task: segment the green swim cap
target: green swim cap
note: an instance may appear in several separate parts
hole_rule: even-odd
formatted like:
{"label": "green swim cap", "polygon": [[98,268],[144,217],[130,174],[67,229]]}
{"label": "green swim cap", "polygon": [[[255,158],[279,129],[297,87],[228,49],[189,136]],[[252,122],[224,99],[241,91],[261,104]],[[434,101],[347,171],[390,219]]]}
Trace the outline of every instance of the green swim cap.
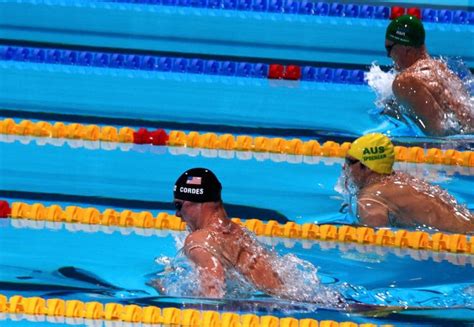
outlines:
{"label": "green swim cap", "polygon": [[386,39],[390,40],[397,44],[408,46],[418,47],[422,46],[425,42],[425,31],[422,23],[417,17],[410,15],[402,15],[396,19],[391,22],[387,28],[386,33]]}

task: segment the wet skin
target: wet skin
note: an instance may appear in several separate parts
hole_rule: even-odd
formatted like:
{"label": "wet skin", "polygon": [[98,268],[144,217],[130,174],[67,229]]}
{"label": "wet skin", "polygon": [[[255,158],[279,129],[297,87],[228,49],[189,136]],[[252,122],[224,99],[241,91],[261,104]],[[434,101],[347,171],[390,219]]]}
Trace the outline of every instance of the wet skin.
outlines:
{"label": "wet skin", "polygon": [[[469,210],[461,206],[445,191],[438,187],[404,173],[396,172],[389,175],[377,174],[358,161],[348,165],[347,160],[344,168],[359,190],[357,204],[358,216],[362,224],[374,227],[392,226],[409,228],[424,227],[430,227],[443,231],[467,234],[474,233],[474,219]],[[349,161],[356,159],[348,157]]]}
{"label": "wet skin", "polygon": [[214,203],[196,203],[175,199],[176,215],[184,220],[192,231],[185,239],[184,252],[197,267],[201,281],[201,292],[203,296],[209,297],[220,298],[225,295],[225,272],[229,269],[235,269],[257,288],[267,293],[272,294],[278,293],[282,285],[281,280],[271,264],[271,254],[266,250],[240,226],[228,219],[222,206]]}
{"label": "wet skin", "polygon": [[410,117],[427,135],[440,136],[461,133],[470,133],[474,131],[474,110],[470,102],[469,95],[462,82],[442,61],[433,59],[428,54],[424,46],[418,48],[396,44],[386,39],[385,46],[388,56],[393,60],[395,69],[399,71],[393,83],[392,87],[397,103],[403,106]]}

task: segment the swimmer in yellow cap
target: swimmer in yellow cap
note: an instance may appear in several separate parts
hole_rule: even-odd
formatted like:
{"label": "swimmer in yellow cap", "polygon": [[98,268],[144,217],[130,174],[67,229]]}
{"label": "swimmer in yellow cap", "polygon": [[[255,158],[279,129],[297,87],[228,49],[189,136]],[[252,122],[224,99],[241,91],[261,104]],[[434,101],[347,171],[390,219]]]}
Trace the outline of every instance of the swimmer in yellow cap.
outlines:
{"label": "swimmer in yellow cap", "polygon": [[427,135],[442,136],[453,134],[474,133],[474,105],[470,99],[470,95],[459,78],[449,69],[443,61],[431,58],[426,50],[425,41],[425,32],[422,22],[414,16],[408,15],[403,15],[391,22],[386,31],[385,46],[388,56],[394,61],[395,69],[399,72],[393,82],[392,87],[396,103],[401,106],[401,111],[408,115]]}
{"label": "swimmer in yellow cap", "polygon": [[349,192],[354,192],[357,198],[356,209],[359,222],[364,225],[375,227],[387,226],[416,228],[420,227],[435,228],[442,231],[467,234],[474,233],[474,218],[471,212],[465,207],[458,204],[454,198],[445,191],[424,181],[404,173],[393,171],[393,165],[395,160],[394,147],[389,138],[379,133],[374,133],[363,136],[354,141],[345,158],[344,171],[346,179],[346,187]]}

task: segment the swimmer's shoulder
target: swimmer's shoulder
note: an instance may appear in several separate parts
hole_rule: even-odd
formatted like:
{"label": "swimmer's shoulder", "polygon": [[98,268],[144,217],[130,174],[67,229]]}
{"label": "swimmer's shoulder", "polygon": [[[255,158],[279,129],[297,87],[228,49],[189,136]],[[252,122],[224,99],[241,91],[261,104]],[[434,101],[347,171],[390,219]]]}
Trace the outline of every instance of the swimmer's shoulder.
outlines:
{"label": "swimmer's shoulder", "polygon": [[424,58],[426,59],[421,59],[417,61],[410,67],[405,71],[413,73],[416,72],[434,72],[439,69],[446,69],[447,67],[443,61],[432,58]]}
{"label": "swimmer's shoulder", "polygon": [[377,203],[383,206],[387,207],[391,207],[397,202],[397,200],[402,194],[408,190],[402,189],[398,186],[394,184],[391,180],[387,180],[389,181],[378,182],[371,185],[363,188],[360,192],[358,198],[359,205],[363,204],[372,203]]}
{"label": "swimmer's shoulder", "polygon": [[446,65],[441,61],[430,58],[426,58],[428,59],[423,59],[419,60],[396,76],[395,81],[400,82],[406,82],[416,80],[425,80],[428,76],[432,75],[437,71],[446,69]]}
{"label": "swimmer's shoulder", "polygon": [[413,92],[414,88],[420,88],[424,87],[426,83],[425,78],[421,76],[414,71],[410,70],[406,70],[406,71],[399,73],[395,78],[393,82],[392,87],[394,93],[397,98],[402,98],[402,99],[406,97]]}
{"label": "swimmer's shoulder", "polygon": [[358,201],[358,211],[360,215],[361,210],[365,208],[373,208],[374,205],[380,207],[388,208],[389,197],[386,186],[379,183],[377,183],[363,188],[359,193],[357,201]]}
{"label": "swimmer's shoulder", "polygon": [[417,80],[425,82],[430,81],[437,80],[445,78],[446,79],[451,78],[453,74],[444,61],[436,59],[429,58],[419,60],[400,74],[398,74],[395,80],[402,81],[402,82],[409,81],[413,84],[413,80]]}
{"label": "swimmer's shoulder", "polygon": [[362,188],[359,194],[359,199],[364,198],[381,198],[387,191],[387,190],[391,189],[391,185],[390,185],[386,183],[378,182],[371,185]]}
{"label": "swimmer's shoulder", "polygon": [[211,231],[207,229],[200,229],[189,234],[186,238],[184,244],[184,249],[188,251],[195,247],[198,247],[207,246],[211,243],[214,243],[214,238]]}

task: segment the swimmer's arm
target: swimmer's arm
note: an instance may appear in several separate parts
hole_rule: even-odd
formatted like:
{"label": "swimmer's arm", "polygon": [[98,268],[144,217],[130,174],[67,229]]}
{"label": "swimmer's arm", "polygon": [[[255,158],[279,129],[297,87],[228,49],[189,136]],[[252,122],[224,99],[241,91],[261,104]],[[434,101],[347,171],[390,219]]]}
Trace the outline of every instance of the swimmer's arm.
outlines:
{"label": "swimmer's arm", "polygon": [[358,215],[361,223],[368,226],[373,227],[381,227],[390,225],[388,207],[384,204],[378,201],[368,198],[363,199],[359,199],[358,204]]}
{"label": "swimmer's arm", "polygon": [[196,266],[198,271],[201,284],[201,295],[206,297],[215,298],[222,298],[224,295],[224,278],[225,274],[223,266],[219,260],[203,247],[199,246],[194,246],[187,251],[187,256]]}
{"label": "swimmer's arm", "polygon": [[154,288],[159,294],[164,295],[168,292],[167,291],[165,287],[164,287],[159,279],[154,279],[146,284]]}
{"label": "swimmer's arm", "polygon": [[422,121],[422,128],[428,131],[433,135],[444,135],[444,130],[441,125],[443,114],[443,110],[433,96],[432,92],[428,89],[423,81],[409,74],[403,74],[396,78],[393,84],[393,91],[399,103],[411,109]]}

